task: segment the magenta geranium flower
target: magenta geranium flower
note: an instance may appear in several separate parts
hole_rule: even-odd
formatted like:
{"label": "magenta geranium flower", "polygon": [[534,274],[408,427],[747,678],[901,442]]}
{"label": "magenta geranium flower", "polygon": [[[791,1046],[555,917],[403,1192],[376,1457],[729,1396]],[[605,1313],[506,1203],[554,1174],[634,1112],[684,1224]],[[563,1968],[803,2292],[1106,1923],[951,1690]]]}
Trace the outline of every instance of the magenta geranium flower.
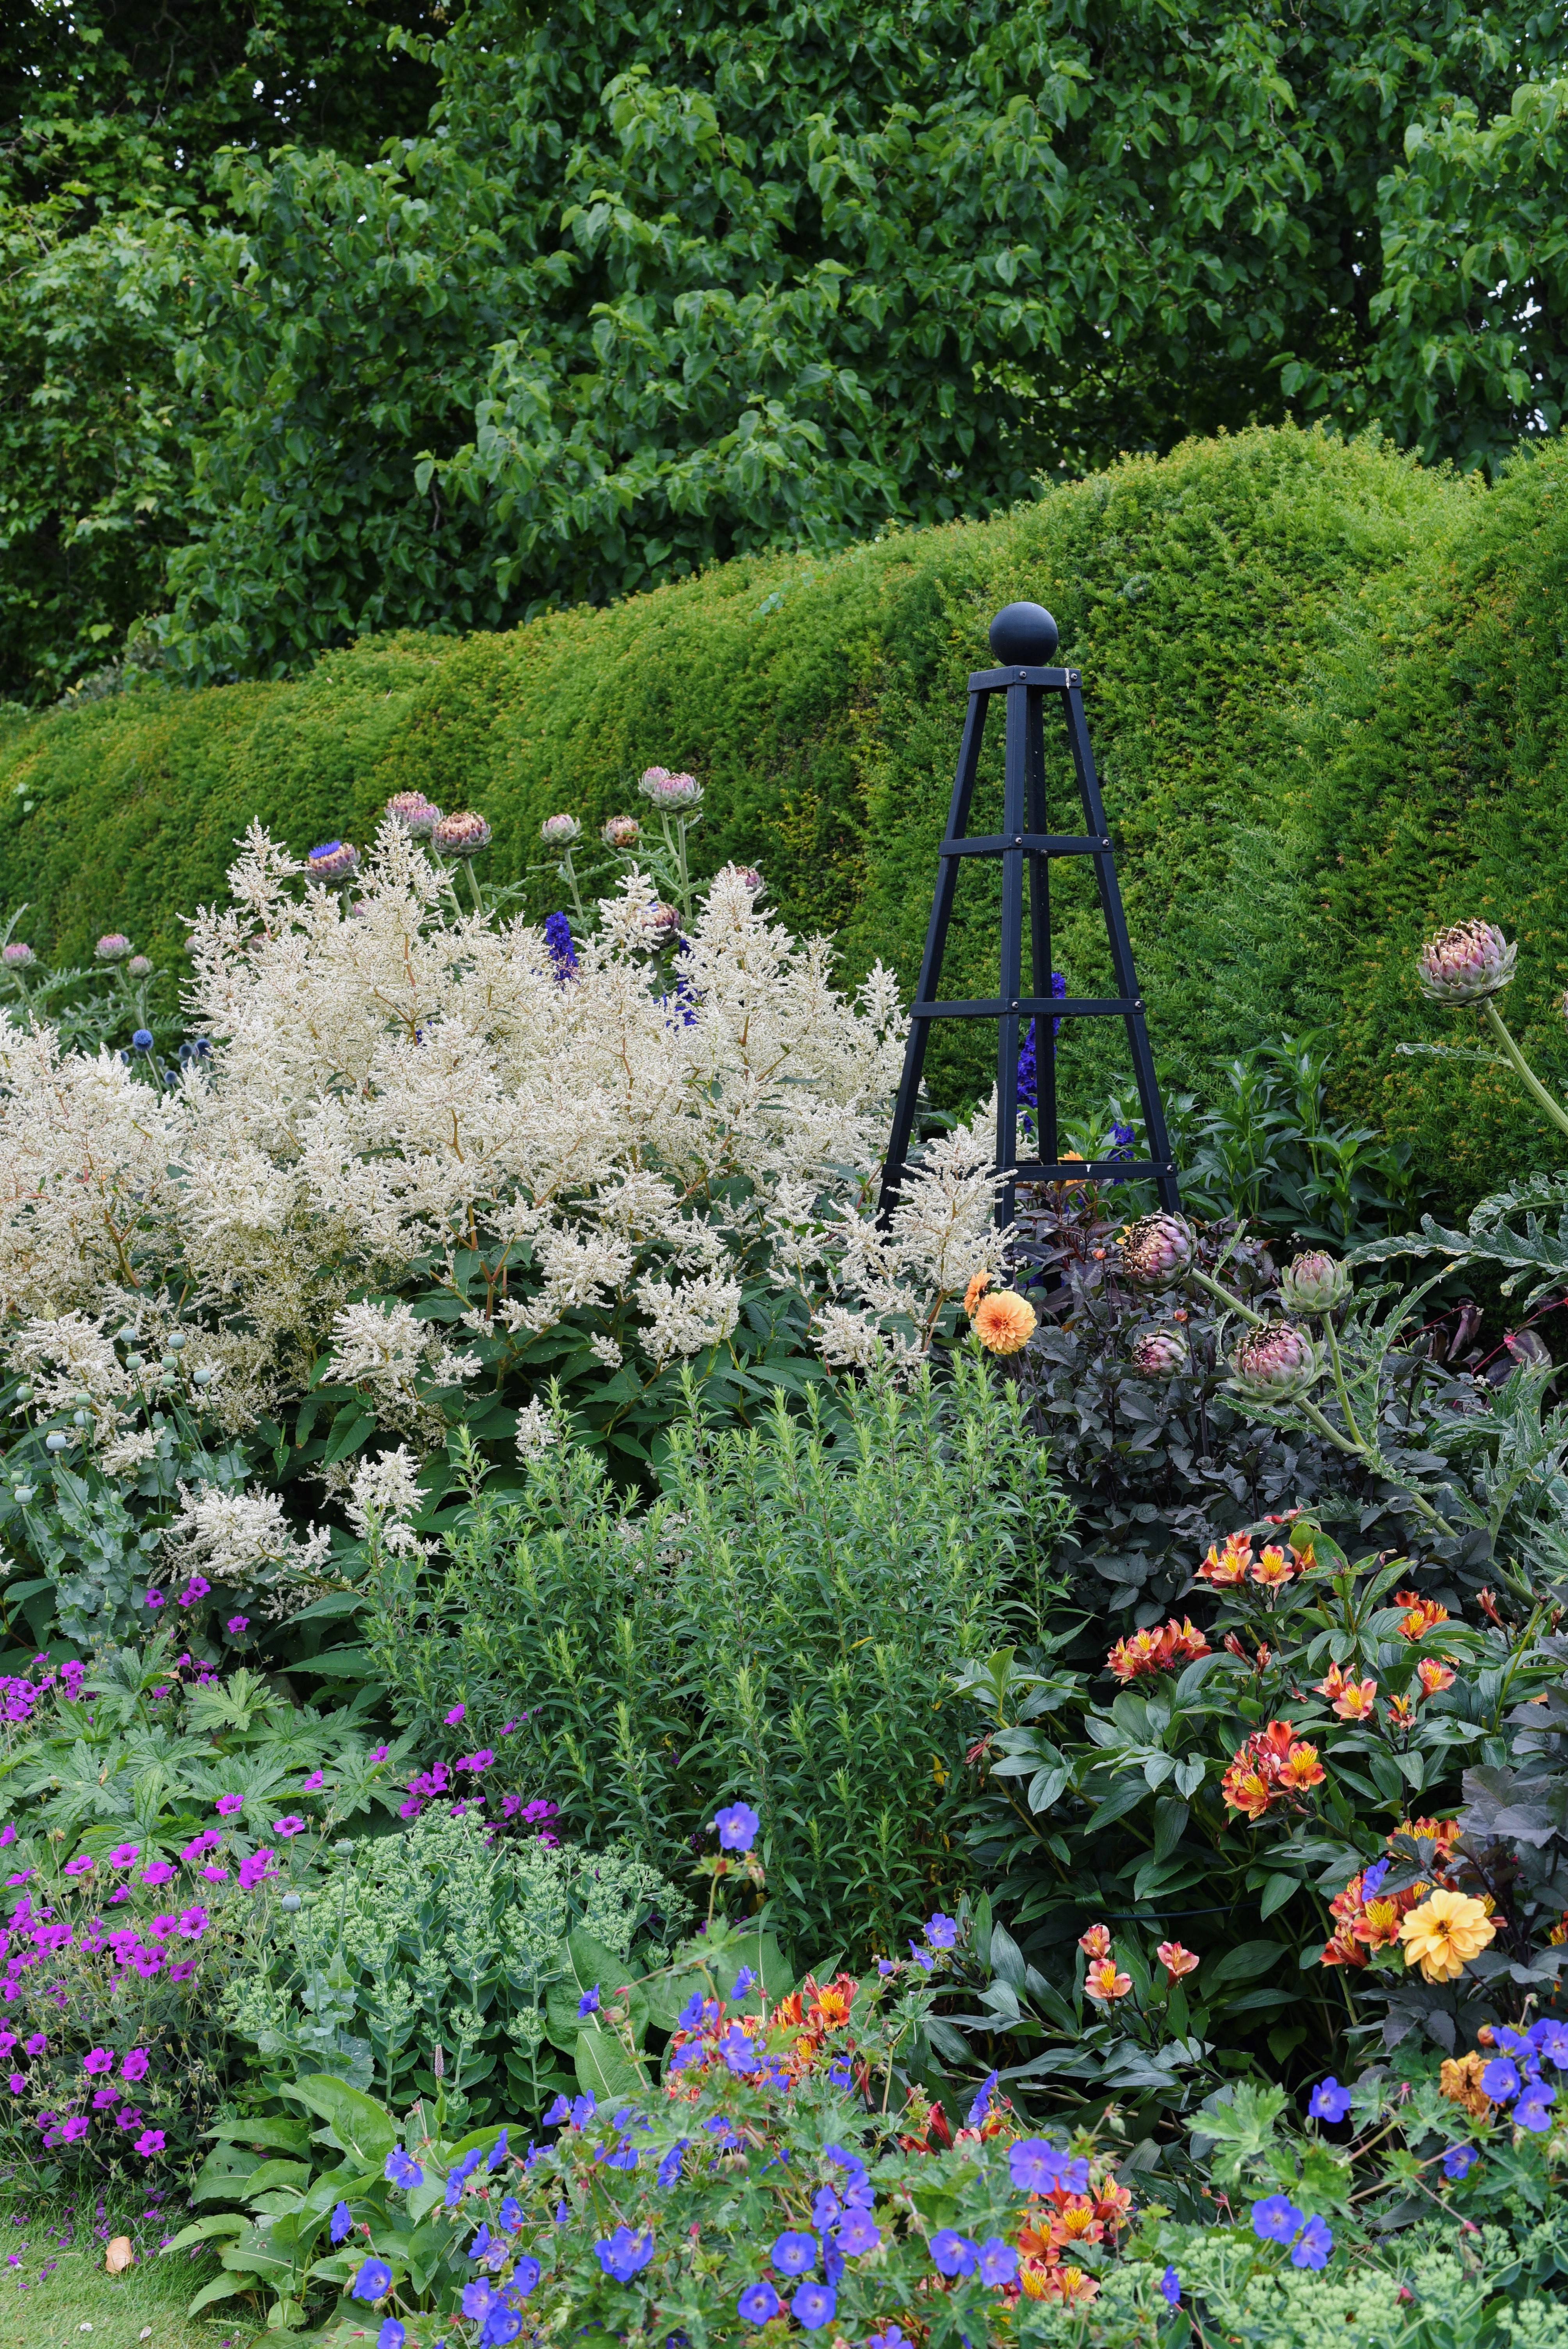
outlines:
{"label": "magenta geranium flower", "polygon": [[179,1919],[179,1930],[183,1938],[199,1938],[205,1932],[209,1920],[208,1911],[199,1905],[193,1905],[181,1913]]}
{"label": "magenta geranium flower", "polygon": [[276,1820],[274,1831],[281,1837],[292,1837],[305,1830],[307,1822],[299,1815],[287,1815]]}
{"label": "magenta geranium flower", "polygon": [[95,1863],[89,1855],[82,1853],[67,1862],[63,1872],[68,1877],[81,1877],[92,1872]]}
{"label": "magenta geranium flower", "polygon": [[145,1595],[145,1604],[149,1607],[156,1609],[163,1607],[166,1602],[165,1594],[157,1588],[150,1588]]}
{"label": "magenta geranium flower", "polygon": [[133,2151],[144,2158],[150,2158],[162,2152],[165,2147],[165,2133],[160,2130],[148,2129],[143,2131],[133,2146]]}
{"label": "magenta geranium flower", "polygon": [[226,1794],[217,1797],[216,1809],[224,1817],[233,1817],[243,1809],[243,1797],[236,1794]]}
{"label": "magenta geranium flower", "polygon": [[136,2048],[128,2053],[120,2067],[120,2077],[134,2084],[146,2076],[149,2065],[149,2055],[147,2050]]}
{"label": "magenta geranium flower", "polygon": [[237,1636],[248,1628],[249,1618],[243,1615],[235,1615],[227,1620],[226,1629],[232,1636]]}
{"label": "magenta geranium flower", "polygon": [[459,1702],[445,1714],[446,1724],[455,1726],[462,1722],[466,1714],[466,1705]]}
{"label": "magenta geranium flower", "polygon": [[140,1871],[139,1880],[150,1888],[160,1887],[173,1880],[177,1872],[171,1864],[162,1860],[155,1860]]}
{"label": "magenta geranium flower", "polygon": [[112,1850],[108,1856],[108,1864],[116,1867],[128,1867],[134,1864],[140,1855],[140,1846],[134,1844],[122,1844]]}
{"label": "magenta geranium flower", "polygon": [[110,2049],[94,2047],[83,2059],[83,2071],[90,2075],[101,2075],[112,2071],[114,2064],[114,2054]]}

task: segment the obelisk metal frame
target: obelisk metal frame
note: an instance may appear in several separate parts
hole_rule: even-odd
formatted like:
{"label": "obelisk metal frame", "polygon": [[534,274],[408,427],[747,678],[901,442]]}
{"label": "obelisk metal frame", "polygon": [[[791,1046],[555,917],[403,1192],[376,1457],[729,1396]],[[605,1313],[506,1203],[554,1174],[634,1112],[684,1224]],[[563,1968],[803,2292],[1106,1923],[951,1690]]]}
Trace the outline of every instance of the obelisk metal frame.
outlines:
{"label": "obelisk metal frame", "polygon": [[[1074,668],[1019,666],[974,672],[945,836],[940,845],[938,875],[883,1174],[880,1210],[885,1220],[896,1204],[907,1164],[931,1025],[937,1019],[995,1019],[998,1023],[996,1171],[1007,1176],[997,1198],[997,1224],[1012,1221],[1016,1182],[1152,1179],[1165,1208],[1180,1207],[1178,1185],[1083,706],[1080,673]],[[1059,1160],[1052,1020],[1104,1017],[1124,1020],[1150,1153],[1146,1160]],[[1051,968],[1050,864],[1054,858],[1092,858],[1118,992],[1114,997],[1054,999],[1048,994]],[[938,993],[961,859],[999,858],[1002,868],[999,995],[994,999],[942,1001]],[[1056,834],[1046,831],[1044,704],[1053,698],[1062,711],[1087,829],[1083,834]],[[970,837],[967,830],[987,715],[995,697],[1006,696],[1004,833]],[[1017,1077],[1021,1022],[1036,1020],[1037,1087],[1035,1118],[1039,1158],[1019,1159]],[[1025,868],[1029,874],[1028,919],[1033,994],[1022,994]]]}

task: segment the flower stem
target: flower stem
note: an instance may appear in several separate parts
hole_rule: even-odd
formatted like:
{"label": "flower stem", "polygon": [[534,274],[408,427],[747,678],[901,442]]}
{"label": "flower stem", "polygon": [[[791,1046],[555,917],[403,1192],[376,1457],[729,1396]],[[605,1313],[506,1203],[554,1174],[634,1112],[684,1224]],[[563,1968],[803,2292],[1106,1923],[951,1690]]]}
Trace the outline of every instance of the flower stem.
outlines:
{"label": "flower stem", "polygon": [[1494,999],[1488,997],[1481,1008],[1485,1018],[1529,1094],[1544,1115],[1564,1133],[1568,1135],[1568,1113],[1538,1078],[1527,1061],[1499,1011]]}
{"label": "flower stem", "polygon": [[1194,1265],[1189,1268],[1186,1277],[1222,1304],[1233,1310],[1254,1326],[1263,1326],[1265,1317],[1250,1307]]}

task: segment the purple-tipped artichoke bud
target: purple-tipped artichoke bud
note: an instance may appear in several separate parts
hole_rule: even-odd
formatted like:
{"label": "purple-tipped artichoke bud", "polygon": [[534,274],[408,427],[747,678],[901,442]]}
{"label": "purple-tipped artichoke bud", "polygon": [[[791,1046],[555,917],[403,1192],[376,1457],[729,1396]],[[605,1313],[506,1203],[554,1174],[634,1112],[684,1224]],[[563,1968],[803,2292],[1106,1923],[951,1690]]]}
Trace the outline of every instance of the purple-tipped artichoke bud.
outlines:
{"label": "purple-tipped artichoke bud", "polygon": [[32,966],[36,960],[35,950],[30,944],[18,941],[7,943],[0,952],[0,958],[7,968],[25,968]]}
{"label": "purple-tipped artichoke bud", "polygon": [[1418,969],[1423,991],[1432,999],[1452,1003],[1479,1001],[1496,994],[1512,981],[1518,950],[1494,925],[1473,919],[1443,929],[1425,944],[1418,957]]}
{"label": "purple-tipped artichoke bud", "polygon": [[1353,1283],[1347,1267],[1321,1250],[1310,1250],[1297,1257],[1281,1276],[1280,1298],[1286,1313],[1317,1315],[1332,1312],[1349,1299]]}
{"label": "purple-tipped artichoke bud", "polygon": [[359,851],[350,843],[335,841],[314,847],[308,852],[307,869],[310,879],[332,885],[339,885],[350,880],[358,870],[360,860]]}
{"label": "purple-tipped artichoke bud", "polygon": [[660,809],[674,812],[692,809],[700,804],[703,797],[702,788],[695,777],[686,772],[674,773],[662,767],[655,766],[645,771],[638,786],[640,792]]}
{"label": "purple-tipped artichoke bud", "polygon": [[122,934],[109,933],[99,937],[94,950],[97,957],[107,962],[118,962],[131,955],[131,941]]}
{"label": "purple-tipped artichoke bud", "polygon": [[604,843],[614,850],[622,851],[634,846],[641,835],[642,824],[634,816],[627,814],[610,817],[602,827],[601,836]]}
{"label": "purple-tipped artichoke bud", "polygon": [[680,916],[676,908],[661,901],[655,901],[645,908],[643,918],[644,927],[653,938],[661,943],[679,932]]}
{"label": "purple-tipped artichoke bud", "polygon": [[1132,1341],[1129,1353],[1130,1366],[1140,1376],[1164,1379],[1178,1375],[1188,1368],[1190,1356],[1186,1337],[1178,1328],[1166,1327],[1141,1332]]}
{"label": "purple-tipped artichoke bud", "polygon": [[432,846],[442,855],[464,859],[478,855],[490,845],[492,836],[491,827],[482,816],[474,812],[459,812],[444,817],[432,828]]}
{"label": "purple-tipped artichoke bud", "polygon": [[541,838],[548,846],[568,846],[581,835],[581,823],[568,812],[559,812],[545,819],[541,825]]}
{"label": "purple-tipped artichoke bud", "polygon": [[1194,1245],[1191,1228],[1182,1218],[1167,1214],[1155,1214],[1133,1223],[1121,1237],[1121,1264],[1127,1278],[1138,1285],[1154,1287],[1168,1285],[1184,1274],[1192,1262]]}
{"label": "purple-tipped artichoke bud", "polygon": [[144,979],[152,974],[154,967],[150,959],[147,956],[138,955],[132,957],[127,966],[128,976],[135,979]]}
{"label": "purple-tipped artichoke bud", "polygon": [[1317,1381],[1322,1368],[1316,1348],[1305,1332],[1287,1322],[1274,1320],[1249,1330],[1231,1358],[1232,1385],[1243,1400],[1275,1405],[1305,1393]]}
{"label": "purple-tipped artichoke bud", "polygon": [[731,866],[731,870],[747,889],[754,895],[760,894],[766,886],[762,874],[755,867]]}
{"label": "purple-tipped artichoke bud", "polygon": [[420,792],[397,793],[386,802],[383,814],[416,839],[428,837],[442,816],[442,811]]}

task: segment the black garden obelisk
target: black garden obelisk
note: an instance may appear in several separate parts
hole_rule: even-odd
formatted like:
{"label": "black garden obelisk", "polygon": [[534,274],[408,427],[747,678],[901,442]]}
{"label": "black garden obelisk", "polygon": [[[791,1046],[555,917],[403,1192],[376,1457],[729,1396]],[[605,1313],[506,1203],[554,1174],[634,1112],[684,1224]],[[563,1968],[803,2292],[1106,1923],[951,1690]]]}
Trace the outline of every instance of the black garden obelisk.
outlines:
{"label": "black garden obelisk", "polygon": [[[1012,1220],[1016,1182],[1096,1178],[1124,1181],[1152,1177],[1166,1208],[1179,1207],[1178,1187],[1084,712],[1078,671],[1046,666],[1057,647],[1057,625],[1043,606],[1025,601],[1008,605],[992,622],[988,638],[1000,667],[970,675],[968,704],[950,811],[882,1179],[881,1210],[885,1218],[896,1203],[907,1164],[931,1021],[940,1019],[990,1019],[998,1022],[996,1171],[1007,1177],[997,1197],[998,1224]],[[1150,1153],[1146,1160],[1059,1161],[1054,1059],[1048,1019],[1111,1017],[1124,1019]],[[1071,856],[1092,857],[1118,993],[1103,999],[1051,997],[1050,859]],[[960,858],[999,857],[1002,868],[999,993],[996,999],[940,1001],[938,993]],[[1055,834],[1047,831],[1043,716],[1047,698],[1056,698],[1065,722],[1087,829],[1083,834]],[[987,711],[996,695],[1006,695],[1004,831],[998,835],[966,835]],[[1037,1159],[1019,1160],[1017,1137],[1020,1023],[1037,1022]],[[1032,995],[1021,993],[1026,864]]]}

